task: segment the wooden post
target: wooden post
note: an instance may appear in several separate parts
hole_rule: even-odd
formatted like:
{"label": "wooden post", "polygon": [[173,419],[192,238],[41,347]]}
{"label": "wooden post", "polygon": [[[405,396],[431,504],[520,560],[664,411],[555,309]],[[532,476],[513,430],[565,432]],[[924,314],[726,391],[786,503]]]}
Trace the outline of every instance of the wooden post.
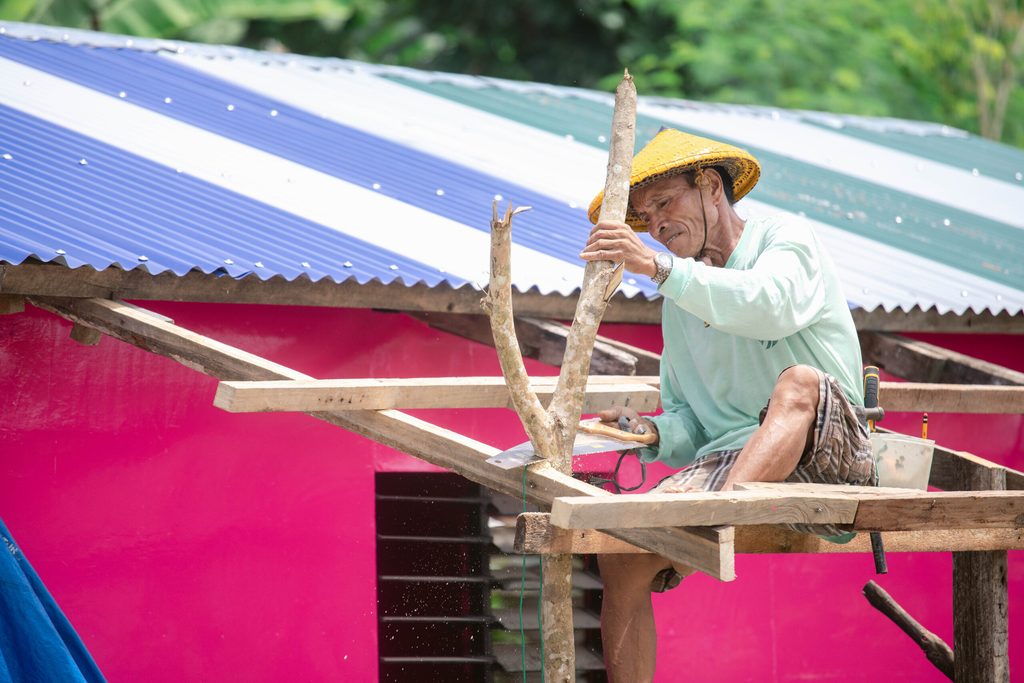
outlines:
{"label": "wooden post", "polygon": [[[960,683],[1009,683],[1008,630],[1007,550],[953,552],[954,680]],[[961,480],[966,490],[1006,489],[1005,471],[996,469],[963,468]]]}
{"label": "wooden post", "polygon": [[[589,262],[585,268],[582,289],[568,336],[560,373],[551,403],[546,411],[530,387],[516,333],[511,303],[511,221],[517,211],[510,206],[499,220],[496,202],[492,209],[491,272],[489,290],[482,303],[489,316],[495,345],[512,400],[536,453],[545,458],[555,470],[565,475],[571,475],[573,445],[582,411],[583,399],[598,327],[621,272],[609,261]],[[572,554],[542,555],[542,619],[545,679],[552,683],[575,682],[575,649],[571,595]],[[636,90],[627,71],[617,89],[612,124],[612,133],[601,219],[624,221],[627,211],[632,158],[635,140]]]}

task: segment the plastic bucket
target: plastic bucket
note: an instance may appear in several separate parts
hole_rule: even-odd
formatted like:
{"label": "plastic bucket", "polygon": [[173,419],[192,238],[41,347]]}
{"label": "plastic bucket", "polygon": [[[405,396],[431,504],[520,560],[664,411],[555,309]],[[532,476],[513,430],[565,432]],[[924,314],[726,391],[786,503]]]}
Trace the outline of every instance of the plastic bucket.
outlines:
{"label": "plastic bucket", "polygon": [[901,434],[875,432],[870,434],[871,443],[879,478],[879,486],[885,487],[908,488],[927,490],[935,441]]}

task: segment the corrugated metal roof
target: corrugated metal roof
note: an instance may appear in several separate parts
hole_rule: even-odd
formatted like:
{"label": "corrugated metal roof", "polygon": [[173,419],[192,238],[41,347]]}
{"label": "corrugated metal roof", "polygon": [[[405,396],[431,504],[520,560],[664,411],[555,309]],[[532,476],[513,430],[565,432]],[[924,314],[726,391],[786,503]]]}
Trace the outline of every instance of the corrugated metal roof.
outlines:
{"label": "corrugated metal roof", "polygon": [[[479,285],[486,280],[489,207],[494,198],[535,208],[517,219],[513,268],[517,288],[568,294],[577,288],[583,271],[576,255],[589,227],[583,209],[603,181],[612,98],[606,93],[228,48],[136,39],[2,23],[0,33],[0,175],[0,260],[17,264],[31,257],[80,265],[248,275],[417,282]],[[811,219],[838,264],[852,304],[864,307],[1019,313],[1024,304],[1024,152],[934,124],[641,97],[638,145],[664,124],[730,141],[751,150],[764,164],[763,180],[737,208],[748,215],[783,210]],[[655,295],[651,285],[640,278],[627,283],[626,295]]]}

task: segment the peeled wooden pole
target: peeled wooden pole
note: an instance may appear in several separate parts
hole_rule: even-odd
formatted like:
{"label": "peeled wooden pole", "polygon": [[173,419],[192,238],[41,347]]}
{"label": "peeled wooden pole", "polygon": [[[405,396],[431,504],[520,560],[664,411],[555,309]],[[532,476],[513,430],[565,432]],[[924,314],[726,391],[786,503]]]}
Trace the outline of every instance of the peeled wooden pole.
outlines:
{"label": "peeled wooden pole", "polygon": [[[491,271],[489,290],[482,303],[490,318],[493,338],[514,405],[536,453],[545,458],[561,473],[571,475],[572,449],[582,408],[592,352],[599,324],[607,306],[608,292],[614,289],[614,278],[621,275],[609,261],[588,262],[554,397],[546,411],[531,388],[516,335],[511,302],[511,221],[517,211],[509,207],[500,219],[495,205],[492,212]],[[542,555],[543,584],[542,625],[545,656],[543,664],[546,680],[552,683],[575,681],[575,660],[571,594],[572,554]],[[616,92],[607,175],[601,219],[625,220],[635,138],[636,92],[631,76],[626,72]]]}

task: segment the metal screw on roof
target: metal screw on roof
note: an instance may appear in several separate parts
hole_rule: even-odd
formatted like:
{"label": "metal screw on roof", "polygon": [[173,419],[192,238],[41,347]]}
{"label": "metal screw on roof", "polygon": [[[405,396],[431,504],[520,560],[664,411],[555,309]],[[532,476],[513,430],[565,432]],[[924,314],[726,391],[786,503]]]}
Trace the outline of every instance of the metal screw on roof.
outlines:
{"label": "metal screw on roof", "polygon": [[570,141],[574,141],[575,139],[573,135],[571,134],[566,134],[565,137],[566,140]]}
{"label": "metal screw on roof", "polygon": [[31,81],[26,79],[26,80],[23,81],[22,85],[26,87],[32,86],[31,85]]}
{"label": "metal screw on roof", "polygon": [[183,46],[178,46],[175,51],[178,54],[184,54],[186,50],[187,49]]}
{"label": "metal screw on roof", "polygon": [[575,202],[571,202],[570,201],[569,206],[571,209],[575,209],[579,207],[578,206]]}
{"label": "metal screw on roof", "polygon": [[980,175],[980,173],[979,169],[973,167],[971,173],[973,174],[971,175],[976,177]]}
{"label": "metal screw on roof", "polygon": [[435,189],[435,194],[438,196],[443,196],[445,193],[443,189],[439,188],[436,191]]}
{"label": "metal screw on roof", "polygon": [[967,290],[962,290],[960,294],[961,294],[961,297],[967,297],[969,294]]}
{"label": "metal screw on roof", "polygon": [[0,27],[0,35],[5,34],[6,32],[6,28],[4,27]]}
{"label": "metal screw on roof", "polygon": [[234,261],[232,259],[228,258],[223,260],[226,265],[234,265]]}
{"label": "metal screw on roof", "polygon": [[228,104],[226,107],[227,111],[232,112],[230,111],[234,111],[235,107],[233,104]]}
{"label": "metal screw on roof", "polygon": [[604,135],[599,135],[598,137],[598,141],[601,143],[605,143],[607,140],[606,136]]}
{"label": "metal screw on roof", "polygon": [[799,210],[798,215],[803,218],[806,217],[806,213],[804,211],[800,211]]}
{"label": "metal screw on roof", "polygon": [[1016,172],[1015,175],[1015,180],[1020,181],[1024,180],[1024,173],[1020,172]]}
{"label": "metal screw on roof", "polygon": [[947,218],[943,220],[943,224],[948,227],[949,225],[950,227],[951,223],[950,219]]}
{"label": "metal screw on roof", "polygon": [[380,190],[381,188],[381,184],[376,182],[372,184],[372,189],[376,190]]}
{"label": "metal screw on roof", "polygon": [[3,159],[8,160],[12,160],[13,158],[13,156],[9,153],[4,153],[2,156]]}
{"label": "metal screw on roof", "polygon": [[499,194],[495,194],[493,198],[495,202],[496,201],[499,202],[503,200],[503,195]]}
{"label": "metal screw on roof", "polygon": [[275,109],[270,111],[270,116],[273,117],[277,117],[278,115],[278,111]]}
{"label": "metal screw on roof", "polygon": [[852,212],[847,212],[846,215],[847,219],[852,220],[854,219],[854,213]]}
{"label": "metal screw on roof", "polygon": [[165,104],[169,104],[172,103],[172,98],[170,97],[165,97],[163,101],[164,101]]}
{"label": "metal screw on roof", "polygon": [[637,283],[636,282],[635,278],[628,278],[627,280],[627,284],[631,285],[635,285]]}
{"label": "metal screw on roof", "polygon": [[777,111],[772,111],[771,116],[772,120],[779,120],[781,117],[780,113]]}
{"label": "metal screw on roof", "polygon": [[127,95],[126,91],[122,91],[124,90],[120,91],[119,90],[118,97],[122,99],[123,99],[127,97]]}
{"label": "metal screw on roof", "polygon": [[341,265],[346,268],[351,268],[353,267],[353,263],[350,261],[346,261]]}
{"label": "metal screw on roof", "polygon": [[259,268],[263,268],[265,267],[263,263],[260,261],[256,261],[254,264],[255,267]]}
{"label": "metal screw on roof", "polygon": [[149,259],[147,256],[143,255],[139,255],[138,258],[139,261],[144,262],[148,261]]}
{"label": "metal screw on roof", "polygon": [[65,255],[66,253],[67,252],[63,249],[61,249],[59,248],[55,250],[55,253],[59,255]]}
{"label": "metal screw on roof", "polygon": [[394,270],[398,270],[399,267],[397,265],[393,264],[392,263],[389,267],[389,269]]}
{"label": "metal screw on roof", "polygon": [[995,298],[996,298],[997,301],[1001,301],[1003,300],[1003,296],[1001,294],[997,294]]}
{"label": "metal screw on roof", "polygon": [[132,47],[134,43],[133,40],[129,39],[128,38],[125,42],[125,46],[128,47]]}
{"label": "metal screw on roof", "polygon": [[66,42],[67,41],[69,40],[69,36],[67,33],[63,33],[61,37],[61,40]]}
{"label": "metal screw on roof", "polygon": [[866,294],[870,293],[869,292],[868,288],[864,287],[866,288],[862,288],[862,293],[866,295]]}
{"label": "metal screw on roof", "polygon": [[900,216],[896,216],[895,219],[894,219],[897,224],[901,224],[902,222],[902,217]]}
{"label": "metal screw on roof", "polygon": [[301,261],[301,266],[305,268],[311,268],[310,262],[304,261],[302,263]]}
{"label": "metal screw on roof", "polygon": [[81,158],[78,163],[82,166],[88,165],[88,161],[84,158]]}
{"label": "metal screw on roof", "polygon": [[177,168],[175,172],[180,174],[183,173],[183,169],[181,168]]}

